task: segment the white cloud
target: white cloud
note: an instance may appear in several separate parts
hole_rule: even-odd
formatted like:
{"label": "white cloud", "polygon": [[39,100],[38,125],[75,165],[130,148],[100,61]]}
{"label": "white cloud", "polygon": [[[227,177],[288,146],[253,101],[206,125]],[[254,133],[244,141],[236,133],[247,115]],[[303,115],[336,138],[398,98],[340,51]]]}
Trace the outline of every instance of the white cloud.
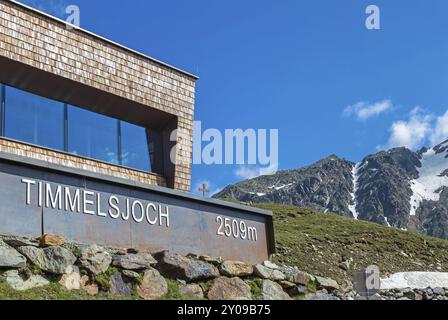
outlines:
{"label": "white cloud", "polygon": [[396,121],[391,125],[390,132],[390,136],[386,145],[377,147],[377,149],[384,149],[396,147],[406,147],[414,150],[424,146],[434,146],[448,139],[448,109],[444,114],[439,116],[427,112],[416,106],[409,114],[408,119]]}
{"label": "white cloud", "polygon": [[251,179],[264,175],[271,175],[277,172],[278,170],[278,165],[275,164],[268,167],[246,166],[241,166],[234,172],[237,177],[245,180],[250,179]]}
{"label": "white cloud", "polygon": [[375,116],[377,116],[389,110],[393,107],[391,100],[384,100],[372,104],[367,102],[359,102],[353,105],[346,107],[343,113],[344,116],[349,116],[356,115],[357,119],[363,121]]}
{"label": "white cloud", "polygon": [[391,134],[388,143],[388,147],[406,147],[410,149],[414,149],[422,146],[427,140],[433,131],[432,124],[433,116],[426,114],[418,107],[416,107],[411,112],[408,120],[401,120],[393,123],[390,129]]}
{"label": "white cloud", "polygon": [[436,118],[435,125],[434,129],[433,129],[430,137],[430,141],[433,146],[438,144],[448,139],[448,109],[443,115]]}

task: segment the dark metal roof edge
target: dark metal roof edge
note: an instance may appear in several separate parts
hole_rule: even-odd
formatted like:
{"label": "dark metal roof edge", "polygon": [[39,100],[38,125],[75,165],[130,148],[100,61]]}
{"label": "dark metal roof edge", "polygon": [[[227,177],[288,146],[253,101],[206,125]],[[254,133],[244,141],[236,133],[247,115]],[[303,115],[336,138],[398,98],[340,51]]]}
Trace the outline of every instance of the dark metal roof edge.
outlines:
{"label": "dark metal roof edge", "polygon": [[61,165],[40,160],[26,157],[4,152],[0,152],[0,159],[20,163],[26,165],[34,166],[76,175],[84,176],[95,179],[143,189],[154,192],[176,197],[221,207],[245,211],[251,213],[272,217],[273,213],[270,211],[215,199],[209,198],[205,198],[189,193],[158,186],[146,184],[139,182],[93,172],[86,170],[68,167]]}
{"label": "dark metal roof edge", "polygon": [[98,39],[106,42],[114,46],[116,46],[129,52],[137,55],[141,57],[152,61],[173,70],[181,73],[198,81],[199,76],[184,70],[162,61],[143,53],[130,48],[114,41],[106,38],[95,33],[82,28],[71,24],[61,19],[44,12],[15,0],[6,0],[18,6],[31,11],[38,14],[57,22],[62,24],[69,25],[75,29],[79,31],[94,37]]}

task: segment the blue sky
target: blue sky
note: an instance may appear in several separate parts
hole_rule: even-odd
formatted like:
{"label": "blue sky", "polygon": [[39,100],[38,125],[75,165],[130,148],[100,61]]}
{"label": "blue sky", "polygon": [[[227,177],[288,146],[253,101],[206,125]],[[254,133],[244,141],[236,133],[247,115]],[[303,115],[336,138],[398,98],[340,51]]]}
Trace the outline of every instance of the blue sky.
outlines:
{"label": "blue sky", "polygon": [[[448,81],[448,2],[444,0],[410,1],[362,0],[290,0],[224,1],[196,0],[192,1],[104,0],[89,1],[85,0],[21,0],[26,3],[63,19],[66,5],[75,4],[81,8],[81,27],[164,61],[197,74],[201,77],[197,84],[196,120],[201,120],[204,128],[252,128],[279,129],[279,169],[288,169],[310,164],[332,153],[357,162],[364,156],[383,148],[404,145],[415,149],[448,138],[448,97],[447,93]],[[257,166],[243,167],[236,165],[194,165],[193,170],[193,191],[197,192],[199,182],[207,181],[212,192],[257,171]],[[381,9],[381,30],[367,30],[365,26],[366,6],[376,4]]]}

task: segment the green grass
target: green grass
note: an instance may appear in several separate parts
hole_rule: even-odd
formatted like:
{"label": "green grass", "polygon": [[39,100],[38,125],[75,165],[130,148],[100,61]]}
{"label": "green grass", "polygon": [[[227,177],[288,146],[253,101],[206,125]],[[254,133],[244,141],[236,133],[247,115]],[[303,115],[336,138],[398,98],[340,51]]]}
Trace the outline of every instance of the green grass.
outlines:
{"label": "green grass", "polygon": [[[387,227],[372,223],[350,219],[333,214],[319,214],[310,209],[305,209],[291,206],[270,204],[255,205],[260,208],[273,211],[278,253],[273,260],[279,263],[298,266],[301,270],[317,275],[331,277],[338,281],[352,280],[354,270],[360,270],[369,265],[378,265],[383,275],[403,271],[448,271],[448,241]],[[354,260],[350,269],[346,271],[339,267],[340,263],[350,258]],[[443,268],[437,269],[438,265]]]}
{"label": "green grass", "polygon": [[121,297],[109,295],[110,294],[105,295],[91,296],[81,291],[77,290],[69,291],[67,290],[57,283],[52,283],[49,285],[44,287],[36,288],[25,291],[17,291],[11,288],[6,282],[4,278],[0,276],[0,300],[133,300],[138,298],[136,297]]}
{"label": "green grass", "polygon": [[261,298],[262,296],[262,288],[263,280],[259,279],[249,279],[251,280],[247,280],[247,282],[250,286],[251,288],[252,298],[255,300],[257,300]]}
{"label": "green grass", "polygon": [[179,284],[177,281],[169,279],[165,279],[168,285],[168,293],[159,300],[199,300],[196,298],[190,297],[182,294],[179,289]]}

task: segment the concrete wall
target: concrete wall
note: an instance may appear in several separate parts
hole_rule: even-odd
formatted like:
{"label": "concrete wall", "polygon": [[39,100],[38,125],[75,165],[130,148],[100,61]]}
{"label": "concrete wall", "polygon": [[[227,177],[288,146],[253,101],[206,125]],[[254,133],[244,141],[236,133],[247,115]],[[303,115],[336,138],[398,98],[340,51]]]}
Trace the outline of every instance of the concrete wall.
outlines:
{"label": "concrete wall", "polygon": [[[190,191],[192,148],[192,135],[194,115],[195,82],[196,78],[192,75],[120,46],[85,31],[76,29],[70,30],[60,21],[7,0],[0,0],[0,59],[22,64],[28,67],[94,88],[113,97],[123,98],[148,107],[148,111],[158,110],[176,117],[179,132],[177,141],[176,158],[177,164],[174,169],[173,180],[170,187],[184,191]],[[141,180],[140,174],[125,170],[115,169],[109,164],[108,172],[119,171],[119,174],[127,174],[129,179]],[[75,157],[66,157],[62,163],[85,167],[85,160]],[[0,151],[8,151],[17,152],[4,140],[0,145]],[[90,160],[88,168],[97,166],[97,170],[106,165]],[[144,178],[149,183],[155,182],[151,174]],[[44,155],[50,161],[54,161],[54,157],[48,153]],[[16,83],[19,79],[10,79]],[[19,78],[27,75],[18,75]]]}

